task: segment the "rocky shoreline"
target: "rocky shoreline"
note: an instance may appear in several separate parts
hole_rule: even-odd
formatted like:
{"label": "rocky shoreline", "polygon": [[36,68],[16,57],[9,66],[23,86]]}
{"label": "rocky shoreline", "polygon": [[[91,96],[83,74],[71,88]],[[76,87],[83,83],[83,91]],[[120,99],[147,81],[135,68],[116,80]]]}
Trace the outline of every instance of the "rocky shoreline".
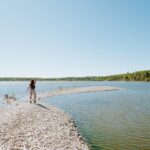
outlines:
{"label": "rocky shoreline", "polygon": [[0,149],[3,150],[89,150],[88,146],[80,135],[77,128],[76,127],[74,121],[65,113],[63,111],[52,106],[45,106],[41,104],[36,104],[18,103],[18,105],[16,105],[10,109],[5,108],[1,109],[0,110]]}

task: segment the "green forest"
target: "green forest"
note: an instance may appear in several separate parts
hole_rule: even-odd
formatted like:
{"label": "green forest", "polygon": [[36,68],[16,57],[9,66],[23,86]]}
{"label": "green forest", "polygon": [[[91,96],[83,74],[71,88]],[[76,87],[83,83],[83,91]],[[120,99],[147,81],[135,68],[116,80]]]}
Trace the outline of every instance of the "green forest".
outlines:
{"label": "green forest", "polygon": [[78,77],[72,77],[56,78],[32,78],[34,77],[30,78],[23,78],[19,77],[21,78],[15,77],[2,77],[1,76],[0,81],[31,81],[29,80],[34,79],[40,81],[140,81],[149,82],[150,80],[150,70],[145,70],[147,71],[138,71],[131,73],[120,74],[116,75],[104,76],[94,76]]}

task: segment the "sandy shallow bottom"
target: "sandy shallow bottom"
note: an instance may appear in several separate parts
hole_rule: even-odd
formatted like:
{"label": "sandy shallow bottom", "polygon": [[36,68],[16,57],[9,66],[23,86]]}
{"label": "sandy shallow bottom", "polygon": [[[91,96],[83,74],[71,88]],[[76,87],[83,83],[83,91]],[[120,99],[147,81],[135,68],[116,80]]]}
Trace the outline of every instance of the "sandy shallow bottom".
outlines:
{"label": "sandy shallow bottom", "polygon": [[49,92],[42,93],[38,93],[38,96],[39,100],[45,98],[56,96],[61,95],[70,94],[85,93],[95,92],[108,91],[114,91],[122,89],[120,88],[108,86],[90,86],[88,87],[84,87],[68,88],[60,88],[56,90]]}

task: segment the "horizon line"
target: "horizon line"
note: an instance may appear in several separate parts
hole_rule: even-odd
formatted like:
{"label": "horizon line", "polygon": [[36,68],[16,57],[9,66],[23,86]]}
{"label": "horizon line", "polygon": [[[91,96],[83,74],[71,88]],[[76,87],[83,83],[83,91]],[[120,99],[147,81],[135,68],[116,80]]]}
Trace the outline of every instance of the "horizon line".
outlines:
{"label": "horizon line", "polygon": [[78,78],[93,77],[104,77],[109,76],[120,75],[130,73],[128,74],[133,73],[145,71],[150,71],[150,70],[140,70],[138,71],[129,72],[123,73],[112,74],[106,75],[92,75],[78,76],[63,76],[59,77],[61,76],[57,77],[47,77],[33,76],[25,76],[27,77],[23,76],[22,77],[16,76],[7,76],[3,77],[5,76],[0,76],[0,78],[25,78],[29,79],[33,78],[37,79],[35,78],[39,79],[37,78],[46,79],[52,79],[56,78],[54,79],[61,78]]}

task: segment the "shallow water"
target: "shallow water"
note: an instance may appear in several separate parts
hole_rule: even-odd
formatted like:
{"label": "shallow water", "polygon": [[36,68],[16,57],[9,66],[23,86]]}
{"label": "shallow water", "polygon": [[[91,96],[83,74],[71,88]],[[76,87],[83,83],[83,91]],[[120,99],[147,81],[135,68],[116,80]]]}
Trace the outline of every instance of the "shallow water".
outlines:
{"label": "shallow water", "polygon": [[[92,147],[92,149],[97,150],[108,150],[112,149],[127,150],[125,149],[134,150],[146,150],[150,149],[150,87],[150,83],[136,82],[37,82],[37,92],[51,91],[58,88],[91,86],[98,85],[121,87],[122,89],[118,91],[100,92],[92,93],[72,94],[54,97],[43,100],[48,103],[56,106],[62,109],[66,112],[70,114],[76,122],[81,134]],[[27,94],[26,90],[28,86],[28,82],[0,82],[0,98],[5,94],[14,95],[21,100]]]}

